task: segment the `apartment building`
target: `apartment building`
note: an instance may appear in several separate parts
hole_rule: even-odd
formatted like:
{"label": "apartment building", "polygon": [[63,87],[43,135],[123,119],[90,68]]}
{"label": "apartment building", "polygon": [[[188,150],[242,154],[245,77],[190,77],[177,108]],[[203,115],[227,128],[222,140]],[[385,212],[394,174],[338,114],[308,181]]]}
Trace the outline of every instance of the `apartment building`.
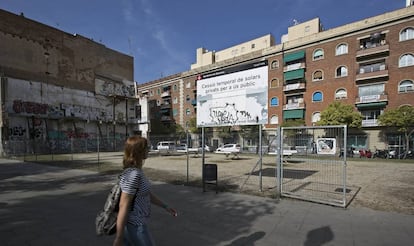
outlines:
{"label": "apartment building", "polygon": [[98,138],[102,140],[100,148],[104,149],[104,139],[111,139],[111,147],[116,139],[121,148],[126,136],[134,134],[140,131],[138,124],[140,120],[137,112],[139,108],[133,77],[133,57],[121,53],[106,47],[102,44],[77,34],[67,33],[27,18],[23,14],[17,15],[0,9],[0,41],[1,45],[0,58],[0,99],[3,110],[0,114],[1,138],[0,154],[18,154],[39,152],[52,153],[68,151],[74,144],[72,140],[77,139],[80,146],[91,146],[96,149],[96,141],[89,141]]}
{"label": "apartment building", "polygon": [[363,115],[362,129],[350,129],[348,144],[360,148],[387,148],[391,146],[401,147],[401,136],[395,129],[379,127],[377,117],[388,109],[396,108],[402,105],[414,105],[414,6],[408,7],[327,30],[323,29],[318,17],[306,22],[297,24],[288,28],[288,33],[282,36],[280,44],[276,44],[273,37],[267,35],[227,49],[223,52],[209,51],[203,48],[197,50],[196,64],[191,64],[190,70],[154,81],[139,85],[139,95],[154,103],[150,109],[150,117],[166,125],[179,124],[185,128],[189,123],[190,119],[196,116],[196,102],[197,82],[203,75],[261,61],[268,61],[268,122],[263,128],[270,133],[283,122],[291,120],[303,120],[308,127],[314,124],[320,119],[320,113],[330,104],[337,101],[354,106],[355,110]]}

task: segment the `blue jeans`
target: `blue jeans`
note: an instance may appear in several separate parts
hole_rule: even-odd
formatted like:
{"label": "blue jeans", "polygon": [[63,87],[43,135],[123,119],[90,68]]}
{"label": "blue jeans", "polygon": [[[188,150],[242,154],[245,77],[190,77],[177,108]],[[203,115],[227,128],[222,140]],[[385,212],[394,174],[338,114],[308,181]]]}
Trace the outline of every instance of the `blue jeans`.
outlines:
{"label": "blue jeans", "polygon": [[148,225],[137,225],[127,224],[124,233],[124,245],[129,246],[151,246],[155,245],[152,239],[152,237],[147,226]]}

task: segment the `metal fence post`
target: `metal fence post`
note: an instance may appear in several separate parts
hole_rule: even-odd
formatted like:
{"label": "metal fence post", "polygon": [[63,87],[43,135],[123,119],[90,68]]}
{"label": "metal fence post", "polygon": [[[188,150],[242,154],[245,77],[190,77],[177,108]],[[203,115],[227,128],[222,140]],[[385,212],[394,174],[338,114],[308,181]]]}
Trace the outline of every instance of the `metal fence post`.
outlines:
{"label": "metal fence post", "polygon": [[281,158],[282,152],[282,135],[281,128],[280,125],[277,129],[277,142],[276,159],[277,185],[277,193],[278,191],[277,197],[280,198],[281,196],[282,189],[281,184],[282,186],[281,174],[282,162]]}

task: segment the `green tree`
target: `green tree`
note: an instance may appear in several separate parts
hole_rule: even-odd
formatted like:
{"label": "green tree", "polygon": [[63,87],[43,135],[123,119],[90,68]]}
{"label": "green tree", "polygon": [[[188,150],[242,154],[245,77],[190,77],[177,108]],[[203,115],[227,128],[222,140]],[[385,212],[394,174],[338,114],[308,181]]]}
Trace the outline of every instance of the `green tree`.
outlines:
{"label": "green tree", "polygon": [[410,138],[414,132],[414,107],[412,106],[405,105],[398,108],[388,110],[378,117],[379,124],[382,126],[397,127],[398,131],[404,134],[406,143],[405,144],[407,150],[410,149],[409,143]]}
{"label": "green tree", "polygon": [[197,119],[198,118],[194,117],[190,119],[189,122],[189,128],[188,130],[192,133],[201,133],[201,128],[198,128],[197,125]]}
{"label": "green tree", "polygon": [[283,127],[293,127],[304,126],[305,124],[305,123],[304,119],[295,119],[291,120],[288,120],[284,121],[281,125]]}
{"label": "green tree", "polygon": [[242,139],[247,140],[249,139],[254,140],[255,143],[256,141],[256,154],[258,153],[259,149],[259,144],[260,146],[258,139],[259,141],[259,125],[242,125],[241,124],[239,134],[244,138]]}
{"label": "green tree", "polygon": [[349,127],[361,128],[362,122],[362,115],[358,112],[354,111],[354,107],[350,105],[346,105],[339,102],[335,102],[331,104],[325,109],[321,112],[321,116],[320,121],[317,122],[317,125],[341,125],[345,124]]}
{"label": "green tree", "polygon": [[228,139],[232,137],[231,128],[230,126],[225,126],[217,128],[217,133],[218,137],[225,139]]}
{"label": "green tree", "polygon": [[175,130],[176,136],[178,136],[180,138],[184,138],[186,136],[186,132],[184,128],[179,124],[175,124]]}

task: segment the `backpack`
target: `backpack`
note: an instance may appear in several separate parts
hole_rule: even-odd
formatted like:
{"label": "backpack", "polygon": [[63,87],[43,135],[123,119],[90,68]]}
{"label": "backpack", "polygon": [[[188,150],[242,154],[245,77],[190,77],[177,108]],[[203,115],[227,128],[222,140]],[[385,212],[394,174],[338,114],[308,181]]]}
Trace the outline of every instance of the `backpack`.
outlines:
{"label": "backpack", "polygon": [[112,235],[116,233],[116,225],[117,217],[119,209],[119,202],[121,194],[120,179],[119,177],[117,181],[113,186],[111,190],[106,199],[106,201],[103,209],[97,214],[95,222],[96,228],[96,234],[100,236],[103,235]]}

